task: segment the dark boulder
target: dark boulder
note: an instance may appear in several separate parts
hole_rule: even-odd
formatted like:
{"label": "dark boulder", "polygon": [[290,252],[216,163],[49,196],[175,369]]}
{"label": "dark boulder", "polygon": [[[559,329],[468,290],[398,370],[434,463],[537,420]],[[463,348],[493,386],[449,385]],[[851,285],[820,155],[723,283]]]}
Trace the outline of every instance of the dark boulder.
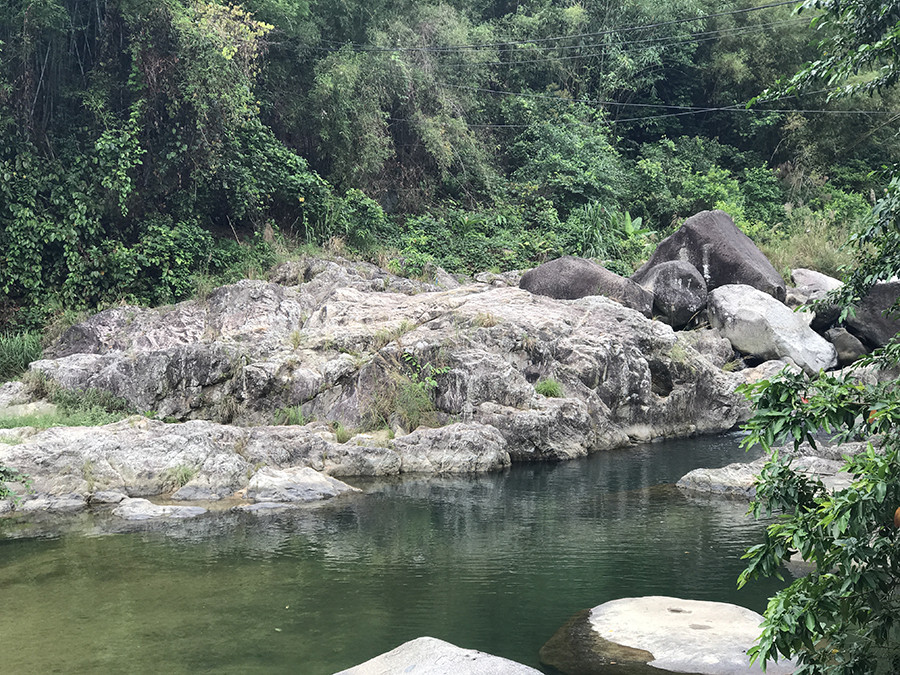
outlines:
{"label": "dark boulder", "polygon": [[842,327],[835,327],[825,332],[824,337],[834,346],[837,353],[838,363],[841,368],[852,363],[867,353],[867,351],[861,341]]}
{"label": "dark boulder", "polygon": [[895,335],[900,331],[900,311],[889,311],[895,304],[900,296],[900,281],[877,283],[855,308],[855,316],[849,317],[846,322],[849,330],[867,345],[873,348],[884,346]]}
{"label": "dark boulder", "polygon": [[651,294],[630,279],[622,277],[591,261],[571,256],[565,256],[545,263],[523,274],[519,284],[521,288],[534,294],[547,296],[557,299],[576,299],[592,295],[601,295],[614,300],[649,317],[651,316],[653,298]]}
{"label": "dark boulder", "polygon": [[702,275],[692,264],[679,260],[670,260],[651,267],[646,266],[631,279],[653,295],[653,312],[667,323],[677,329],[685,326],[700,312],[706,307],[707,287]]}
{"label": "dark boulder", "polygon": [[702,275],[709,291],[727,284],[742,284],[754,287],[783,302],[785,298],[785,282],[765,256],[747,236],[737,228],[729,215],[721,210],[701,212],[687,219],[679,230],[662,241],[648,261],[634,276],[640,278],[650,269],[666,261],[679,260],[692,264]]}

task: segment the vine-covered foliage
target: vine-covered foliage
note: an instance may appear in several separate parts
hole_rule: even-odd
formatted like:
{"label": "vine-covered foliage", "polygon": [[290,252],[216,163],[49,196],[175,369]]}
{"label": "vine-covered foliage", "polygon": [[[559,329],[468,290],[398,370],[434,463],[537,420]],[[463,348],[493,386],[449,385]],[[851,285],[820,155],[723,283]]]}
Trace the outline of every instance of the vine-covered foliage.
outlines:
{"label": "vine-covered foliage", "polygon": [[222,0],[8,0],[0,12],[0,321],[37,327],[58,310],[122,301],[160,304],[187,296],[202,277],[233,278],[239,269],[260,268],[281,241],[333,246],[373,256],[376,247],[403,272],[420,274],[440,264],[452,272],[528,267],[563,252],[596,257],[628,273],[650,243],[698,209],[725,208],[745,231],[775,252],[794,250],[784,242],[805,236],[807,254],[837,266],[841,259],[819,241],[850,224],[878,184],[871,171],[895,159],[899,144],[884,116],[895,96],[882,86],[874,99],[848,99],[843,108],[867,107],[869,115],[811,114],[824,98],[784,99],[747,112],[745,100],[815,56],[811,33],[789,6],[742,3],[726,7],[708,0],[643,0],[625,5],[535,0],[517,3],[245,0],[243,5]]}

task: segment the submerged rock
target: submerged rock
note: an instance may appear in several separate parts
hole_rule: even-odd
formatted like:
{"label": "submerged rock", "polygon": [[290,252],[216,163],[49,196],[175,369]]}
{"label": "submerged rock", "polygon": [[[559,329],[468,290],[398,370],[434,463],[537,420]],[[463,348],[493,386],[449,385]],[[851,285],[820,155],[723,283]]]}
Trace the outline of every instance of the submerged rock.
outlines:
{"label": "submerged rock", "polygon": [[418,675],[539,675],[540,671],[501,657],[494,656],[478,651],[461,648],[447,642],[431,637],[421,637],[401,645],[397,648],[354,667],[341,671],[334,675],[395,675],[399,673],[414,673]]}
{"label": "submerged rock", "polygon": [[[763,617],[749,609],[725,603],[689,600],[660,596],[649,596],[611,601],[577,615],[558,631],[541,649],[541,661],[568,675],[601,675],[619,673],[650,675],[662,671],[714,675],[733,675],[762,672],[760,665],[750,666],[747,650],[756,643]],[[769,664],[766,673],[788,675],[796,667],[792,661]]]}

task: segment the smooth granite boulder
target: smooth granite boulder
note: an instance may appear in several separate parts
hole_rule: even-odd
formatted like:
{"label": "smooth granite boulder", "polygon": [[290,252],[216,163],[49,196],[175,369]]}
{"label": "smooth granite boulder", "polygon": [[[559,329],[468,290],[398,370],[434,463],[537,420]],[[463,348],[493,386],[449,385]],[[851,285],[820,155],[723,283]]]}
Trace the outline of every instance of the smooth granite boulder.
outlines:
{"label": "smooth granite boulder", "polygon": [[780,301],[785,300],[785,284],[781,277],[765,256],[747,236],[737,228],[729,215],[721,210],[701,212],[687,219],[680,229],[662,241],[648,261],[634,275],[640,278],[649,270],[665,261],[678,260],[692,264],[702,275],[709,291],[727,284],[744,284],[765,292]]}
{"label": "smooth granite boulder", "polygon": [[519,284],[520,288],[535,294],[547,296],[557,299],[576,299],[591,295],[601,295],[612,299],[649,317],[652,311],[653,295],[629,279],[621,276],[591,261],[571,256],[565,256],[543,264],[522,274]]}
{"label": "smooth granite boulder", "polygon": [[708,314],[710,325],[728,339],[736,350],[764,359],[788,358],[807,373],[814,373],[820,370],[833,368],[837,363],[837,355],[833,346],[809,327],[810,316],[802,312],[795,312],[769,295],[749,286],[733,284],[720,287],[710,293],[708,301]]}
{"label": "smooth granite boulder", "polygon": [[507,659],[473,650],[465,649],[432,637],[420,637],[361,664],[339,672],[334,675],[398,675],[407,673],[415,675],[540,675],[540,671]]}
{"label": "smooth granite boulder", "polygon": [[677,329],[685,326],[697,317],[707,305],[707,287],[704,278],[692,264],[679,260],[668,260],[652,266],[644,266],[632,276],[633,280],[653,295],[653,313],[670,325]]}
{"label": "smooth granite boulder", "polygon": [[[541,661],[568,675],[613,675],[617,673],[649,675],[664,672],[675,672],[705,675],[740,675],[763,672],[759,664],[750,665],[747,650],[756,643],[763,617],[749,609],[725,603],[690,600],[660,596],[649,596],[614,600],[578,614],[557,632],[540,650]],[[789,675],[795,667],[793,662],[769,664],[766,672],[772,675]]]}

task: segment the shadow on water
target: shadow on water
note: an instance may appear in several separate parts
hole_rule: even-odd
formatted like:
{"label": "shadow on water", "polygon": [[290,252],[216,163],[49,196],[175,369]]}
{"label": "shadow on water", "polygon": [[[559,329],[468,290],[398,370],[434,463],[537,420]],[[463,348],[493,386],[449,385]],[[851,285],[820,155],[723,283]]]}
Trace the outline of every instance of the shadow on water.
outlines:
{"label": "shadow on water", "polygon": [[743,552],[762,536],[762,526],[747,517],[744,502],[686,498],[671,484],[692,468],[748,460],[734,436],[662,443],[602,454],[574,462],[517,466],[504,473],[481,476],[352,481],[368,493],[307,508],[263,516],[223,513],[149,530],[108,533],[121,527],[102,515],[80,516],[57,536],[16,536],[10,524],[0,525],[0,570],[1,638],[8,672],[296,672],[325,675],[356,664],[417,636],[428,635],[539,667],[537,653],[544,642],[576,612],[615,598],[656,594],[732,602],[761,612],[774,585],[735,590]]}

